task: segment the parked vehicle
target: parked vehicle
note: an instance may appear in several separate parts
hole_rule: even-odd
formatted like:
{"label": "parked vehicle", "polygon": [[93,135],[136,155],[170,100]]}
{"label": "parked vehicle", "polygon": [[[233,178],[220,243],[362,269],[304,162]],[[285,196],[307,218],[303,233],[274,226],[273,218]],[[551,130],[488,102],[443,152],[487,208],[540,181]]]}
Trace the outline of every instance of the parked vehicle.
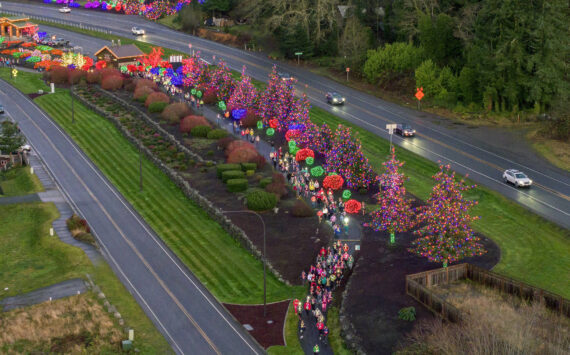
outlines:
{"label": "parked vehicle", "polygon": [[342,105],[344,104],[346,100],[343,96],[336,92],[328,92],[325,97],[328,103],[334,105]]}
{"label": "parked vehicle", "polygon": [[65,47],[69,46],[70,41],[60,38],[59,39],[53,40],[53,46],[58,47]]}
{"label": "parked vehicle", "polygon": [[409,124],[397,124],[394,132],[404,137],[411,137],[415,136],[416,130],[412,128]]}
{"label": "parked vehicle", "polygon": [[71,12],[71,8],[70,8],[66,6],[59,9],[60,14],[61,13],[69,13]]}
{"label": "parked vehicle", "polygon": [[145,30],[141,28],[137,27],[132,27],[131,32],[132,30],[133,35],[145,35]]}
{"label": "parked vehicle", "polygon": [[27,144],[24,145],[20,147],[20,151],[24,151],[28,152],[31,151],[31,146]]}
{"label": "parked vehicle", "polygon": [[505,183],[511,183],[517,187],[529,187],[532,185],[533,181],[525,174],[515,169],[507,169],[503,174],[503,179]]}

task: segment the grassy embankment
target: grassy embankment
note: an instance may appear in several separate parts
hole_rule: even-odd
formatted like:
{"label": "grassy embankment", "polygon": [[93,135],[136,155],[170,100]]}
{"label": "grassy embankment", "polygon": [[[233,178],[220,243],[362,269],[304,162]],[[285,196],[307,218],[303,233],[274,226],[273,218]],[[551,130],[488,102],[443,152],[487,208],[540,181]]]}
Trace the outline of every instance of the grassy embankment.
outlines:
{"label": "grassy embankment", "polygon": [[5,172],[0,172],[0,186],[3,194],[0,194],[0,198],[5,197],[25,195],[43,191],[43,188],[39,180],[36,175],[30,173],[30,169],[26,167],[16,167],[18,168],[13,168]]}

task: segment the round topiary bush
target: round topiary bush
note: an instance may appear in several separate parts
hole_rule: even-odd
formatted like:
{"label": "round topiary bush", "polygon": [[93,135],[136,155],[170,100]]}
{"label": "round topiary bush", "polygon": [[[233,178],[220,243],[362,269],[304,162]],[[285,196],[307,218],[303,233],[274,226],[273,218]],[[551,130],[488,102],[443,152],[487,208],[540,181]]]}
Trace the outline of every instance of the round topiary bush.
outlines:
{"label": "round topiary bush", "polygon": [[145,102],[148,97],[150,94],[155,93],[153,89],[149,87],[143,86],[143,87],[135,89],[133,96],[134,99],[141,102]]}
{"label": "round topiary bush", "polygon": [[230,179],[226,182],[227,188],[229,192],[239,192],[247,190],[248,184],[248,183],[247,179],[240,178],[242,179]]}
{"label": "round topiary bush", "polygon": [[153,91],[157,89],[157,85],[153,80],[147,79],[137,79],[135,85],[135,90],[144,87],[148,87],[152,89],[153,89]]}
{"label": "round topiary bush", "polygon": [[270,177],[264,177],[266,178],[262,178],[259,182],[259,186],[262,188],[266,188],[265,187],[272,183],[272,178]]}
{"label": "round topiary bush", "polygon": [[242,148],[239,148],[235,149],[228,155],[227,162],[230,163],[241,163],[250,162],[255,160],[259,154],[254,149],[250,148],[244,148],[246,147]]}
{"label": "round topiary bush", "polygon": [[105,90],[114,91],[120,89],[123,85],[123,78],[120,76],[107,76],[101,80],[101,87]]}
{"label": "round topiary bush", "polygon": [[257,168],[257,164],[256,163],[246,162],[245,163],[241,163],[241,168],[243,171],[254,170],[254,172]]}
{"label": "round topiary bush", "polygon": [[121,77],[121,73],[118,69],[112,68],[104,68],[100,70],[99,71],[101,75],[101,81],[106,78],[112,76],[116,76]]}
{"label": "round topiary bush", "polygon": [[259,190],[255,190],[247,194],[247,206],[250,210],[257,211],[264,211],[269,210],[275,207],[277,203],[277,197],[272,193],[267,192]]}
{"label": "round topiary bush", "polygon": [[150,94],[149,94],[146,100],[145,101],[145,106],[149,108],[149,105],[155,102],[164,102],[168,104],[170,100],[169,96],[164,93],[160,92],[154,92]]}
{"label": "round topiary bush", "polygon": [[230,170],[228,171],[223,171],[221,175],[222,179],[222,180],[225,184],[228,180],[233,179],[238,179],[245,178],[245,174],[243,171],[239,170]]}
{"label": "round topiary bush", "polygon": [[241,149],[249,149],[255,151],[255,146],[252,144],[246,141],[242,140],[234,140],[228,144],[225,149],[226,156],[229,156],[234,150]]}
{"label": "round topiary bush", "polygon": [[240,170],[240,165],[238,164],[218,164],[216,167],[217,174],[218,178],[221,178],[222,174],[222,172],[226,171],[235,170]]}
{"label": "round topiary bush", "polygon": [[298,217],[310,217],[314,216],[315,213],[313,209],[303,200],[297,199],[293,207],[291,212],[293,216]]}
{"label": "round topiary bush", "polygon": [[182,118],[190,114],[191,112],[190,108],[186,104],[182,102],[174,103],[168,105],[164,110],[160,116],[170,124],[175,124],[179,123]]}
{"label": "round topiary bush", "polygon": [[214,129],[209,132],[208,131],[207,138],[210,139],[218,139],[226,137],[228,134],[229,133],[225,130],[223,129]]}
{"label": "round topiary bush", "polygon": [[191,130],[191,134],[196,137],[207,137],[208,134],[211,130],[211,128],[207,126],[196,126]]}
{"label": "round topiary bush", "polygon": [[204,116],[190,115],[183,118],[182,119],[180,123],[180,129],[181,133],[190,133],[194,127],[201,126],[206,126],[211,127],[210,123],[207,120]]}
{"label": "round topiary bush", "polygon": [[101,82],[101,75],[98,71],[94,71],[92,72],[88,72],[86,75],[86,79],[87,83],[94,84],[100,84]]}
{"label": "round topiary bush", "polygon": [[68,80],[69,84],[76,85],[74,84],[78,84],[81,80],[81,79],[85,78],[87,73],[83,70],[77,69],[70,71]]}
{"label": "round topiary bush", "polygon": [[165,109],[168,104],[164,102],[155,102],[150,105],[149,105],[148,109],[150,113],[161,113]]}
{"label": "round topiary bush", "polygon": [[54,83],[55,84],[63,84],[68,83],[69,79],[69,76],[71,69],[65,67],[61,67],[57,66],[59,67],[55,67],[49,71],[49,75],[50,81]]}

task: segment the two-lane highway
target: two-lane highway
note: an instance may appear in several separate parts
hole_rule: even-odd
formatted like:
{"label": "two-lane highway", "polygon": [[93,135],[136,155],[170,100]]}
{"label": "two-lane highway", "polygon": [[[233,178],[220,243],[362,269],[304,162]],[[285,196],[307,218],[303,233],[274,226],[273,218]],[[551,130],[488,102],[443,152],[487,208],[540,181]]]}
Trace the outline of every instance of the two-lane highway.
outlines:
{"label": "two-lane highway", "polygon": [[[451,164],[458,173],[469,174],[473,180],[502,194],[563,227],[570,228],[570,173],[554,166],[534,152],[519,132],[458,124],[440,117],[393,104],[350,88],[299,67],[276,63],[257,53],[248,52],[175,31],[137,16],[127,16],[88,10],[73,10],[71,14],[64,15],[57,13],[57,7],[42,5],[4,3],[4,9],[91,26],[106,24],[107,29],[118,35],[131,36],[130,27],[135,26],[144,28],[148,34],[138,40],[182,51],[189,52],[188,44],[192,43],[192,50],[201,50],[202,56],[211,61],[214,55],[218,59],[224,59],[232,69],[240,70],[245,64],[251,77],[267,82],[267,75],[275,63],[281,71],[287,71],[299,80],[298,90],[306,92],[313,104],[337,115],[384,138],[389,138],[385,128],[386,123],[408,123],[418,130],[418,135],[411,139],[394,138],[395,143],[433,161],[440,161]],[[535,182],[531,189],[518,189],[502,182],[502,172],[509,168],[515,168],[527,173]],[[332,107],[325,103],[324,94],[328,91],[337,91],[347,98],[347,104],[343,107]],[[66,37],[73,40],[75,36],[70,32]]]}
{"label": "two-lane highway", "polygon": [[[182,354],[260,354],[264,351],[200,283],[196,277],[181,263],[95,166],[65,133],[40,109],[31,100],[4,81],[0,81],[0,100],[8,113],[14,118],[32,146],[45,163],[69,201],[90,224],[97,236],[106,257],[117,274],[176,352]],[[121,162],[118,155],[116,161]]]}

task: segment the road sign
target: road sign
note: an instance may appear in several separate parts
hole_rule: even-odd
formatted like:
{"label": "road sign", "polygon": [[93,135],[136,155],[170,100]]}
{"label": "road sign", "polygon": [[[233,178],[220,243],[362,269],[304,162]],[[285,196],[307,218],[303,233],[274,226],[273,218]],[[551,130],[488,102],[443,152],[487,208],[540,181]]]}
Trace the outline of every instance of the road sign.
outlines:
{"label": "road sign", "polygon": [[17,76],[18,72],[18,70],[17,69],[13,69],[12,72],[12,76],[15,77]]}
{"label": "road sign", "polygon": [[192,48],[192,44],[190,42],[189,45],[188,45],[190,49]]}
{"label": "road sign", "polygon": [[354,249],[356,250],[354,251],[359,251],[360,249],[360,245],[358,244],[356,244]]}
{"label": "road sign", "polygon": [[415,96],[420,102],[424,96],[425,96],[423,92],[423,87],[419,87],[421,88],[417,88],[417,90]]}
{"label": "road sign", "polygon": [[295,52],[295,55],[298,56],[303,55],[303,52]]}
{"label": "road sign", "polygon": [[389,132],[390,135],[392,135],[395,128],[396,128],[396,124],[388,124],[387,123],[386,128]]}
{"label": "road sign", "polygon": [[349,72],[350,70],[350,69],[348,66],[346,69],[346,72]]}

